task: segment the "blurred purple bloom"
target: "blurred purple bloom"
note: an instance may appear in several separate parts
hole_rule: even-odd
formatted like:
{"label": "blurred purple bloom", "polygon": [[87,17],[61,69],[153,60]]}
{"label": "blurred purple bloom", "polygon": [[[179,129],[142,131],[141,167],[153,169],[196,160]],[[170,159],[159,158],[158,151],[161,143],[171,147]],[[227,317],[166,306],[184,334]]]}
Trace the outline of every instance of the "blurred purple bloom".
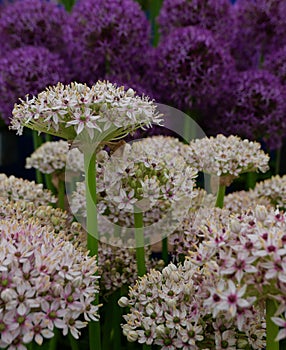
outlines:
{"label": "blurred purple bloom", "polygon": [[233,62],[228,51],[222,48],[218,41],[214,39],[213,35],[210,31],[193,26],[181,28],[175,30],[168,36],[162,40],[154,51],[150,72],[150,76],[153,81],[154,92],[158,102],[169,103],[176,107],[186,111],[192,108],[203,108],[209,104],[214,104],[220,96],[220,86],[226,83],[229,72],[233,66]]}
{"label": "blurred purple bloom", "polygon": [[16,104],[19,98],[24,98],[26,94],[34,95],[45,89],[46,86],[56,84],[60,81],[64,83],[69,81],[69,73],[63,60],[56,53],[51,53],[48,49],[40,47],[25,46],[11,51],[5,56],[0,59],[0,114],[3,120],[7,123],[9,123],[9,119],[12,115],[12,110],[15,102]]}
{"label": "blurred purple bloom", "polygon": [[233,23],[234,19],[233,12],[233,7],[229,0],[172,0],[164,0],[160,13],[158,17],[158,22],[160,26],[160,33],[164,36],[170,33],[174,29],[180,27],[184,27],[192,25],[198,26],[205,29],[211,30],[215,36],[225,41],[230,41],[234,34],[234,27]]}
{"label": "blurred purple bloom", "polygon": [[64,38],[63,26],[67,16],[67,12],[54,2],[50,2],[43,0],[19,0],[11,3],[7,3],[0,13],[0,30],[1,34],[0,39],[0,51],[3,55],[8,50],[28,45],[35,46],[43,46],[54,52],[63,52],[64,48]]}
{"label": "blurred purple bloom", "polygon": [[273,74],[278,77],[281,83],[286,86],[286,46],[285,46],[279,50],[272,53],[266,56],[263,66],[266,70],[270,71]]}
{"label": "blurred purple bloom", "polygon": [[73,65],[76,80],[82,82],[93,83],[99,79],[104,79],[107,74],[114,75],[125,73],[136,73],[140,74],[144,69],[144,57],[149,45],[150,35],[149,23],[146,18],[138,3],[132,0],[80,0],[74,5],[66,30],[66,38]]}
{"label": "blurred purple bloom", "polygon": [[238,69],[243,70],[258,67],[267,53],[273,52],[285,45],[286,29],[285,12],[286,14],[286,2],[279,0],[238,0],[234,6],[237,18],[236,21],[237,28],[236,33],[236,37],[233,43],[232,51],[237,63]]}
{"label": "blurred purple bloom", "polygon": [[216,113],[217,117],[215,121],[210,123],[212,127],[216,125],[216,132],[221,132],[228,135],[232,134],[247,138],[251,140],[263,140],[270,149],[276,149],[281,146],[283,137],[286,131],[285,108],[285,88],[280,84],[279,79],[270,73],[264,70],[257,70],[257,69],[237,73],[233,78],[233,83],[232,87],[229,91],[225,91],[225,98],[220,102]]}

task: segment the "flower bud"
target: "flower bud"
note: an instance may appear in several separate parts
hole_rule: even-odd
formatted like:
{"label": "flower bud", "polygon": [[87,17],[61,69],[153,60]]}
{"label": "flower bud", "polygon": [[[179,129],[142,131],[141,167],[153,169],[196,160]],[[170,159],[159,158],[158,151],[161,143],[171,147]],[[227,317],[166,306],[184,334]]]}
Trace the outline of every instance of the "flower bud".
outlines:
{"label": "flower bud", "polygon": [[231,226],[230,224],[231,230],[235,233],[239,233],[241,229],[241,225],[238,220],[235,220],[235,219],[231,221]]}
{"label": "flower bud", "polygon": [[128,332],[127,335],[127,340],[130,342],[134,342],[138,339],[138,335],[136,331],[132,331],[132,330]]}
{"label": "flower bud", "polygon": [[129,306],[129,299],[126,297],[121,297],[118,301],[118,305],[121,307],[125,307]]}
{"label": "flower bud", "polygon": [[156,328],[156,334],[160,337],[162,337],[166,334],[165,327],[162,323],[160,326],[159,324]]}
{"label": "flower bud", "polygon": [[255,209],[255,215],[258,220],[262,222],[267,218],[267,211],[265,207],[266,206],[258,205],[257,205]]}

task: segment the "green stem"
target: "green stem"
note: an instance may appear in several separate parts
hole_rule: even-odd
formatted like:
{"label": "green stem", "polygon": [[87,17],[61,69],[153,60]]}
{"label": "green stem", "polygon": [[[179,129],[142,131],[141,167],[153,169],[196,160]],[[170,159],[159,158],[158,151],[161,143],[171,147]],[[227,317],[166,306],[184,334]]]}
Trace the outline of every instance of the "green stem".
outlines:
{"label": "green stem", "polygon": [[47,142],[51,142],[52,140],[52,135],[50,134],[45,134],[45,141]]}
{"label": "green stem", "polygon": [[190,116],[186,115],[184,117],[183,134],[183,136],[184,140],[188,143],[193,139],[192,134],[192,120]]}
{"label": "green stem", "polygon": [[79,350],[79,347],[76,339],[69,333],[68,336],[70,344],[72,350]]}
{"label": "green stem", "polygon": [[121,228],[120,226],[115,224],[114,227],[114,233],[113,233],[115,238],[120,238],[121,232]]}
{"label": "green stem", "polygon": [[50,339],[48,347],[48,350],[56,350],[57,348],[57,344],[59,336],[59,332],[58,329],[55,328],[54,331],[54,337]]}
{"label": "green stem", "polygon": [[152,30],[152,45],[156,47],[159,41],[159,30],[158,32],[159,27],[157,23],[156,18],[158,15],[160,11],[160,9],[162,5],[163,0],[151,0],[148,5],[150,13],[150,19]]}
{"label": "green stem", "polygon": [[111,302],[113,306],[112,311],[112,322],[113,346],[113,350],[121,350],[121,327],[120,327],[122,315],[122,309],[119,307],[117,302],[121,295],[120,290],[119,288],[111,297]]}
{"label": "green stem", "polygon": [[150,350],[151,348],[152,347],[146,344],[143,344],[143,350]]}
{"label": "green stem", "polygon": [[59,180],[58,185],[58,200],[57,204],[58,208],[62,209],[63,211],[65,208],[65,182],[63,180]]}
{"label": "green stem", "polygon": [[[98,229],[97,218],[96,195],[96,152],[91,153],[86,151],[84,153],[85,183],[86,187],[86,208],[87,216],[86,229],[88,234],[87,239],[87,247],[89,251],[91,256],[97,256],[98,252]],[[101,350],[101,336],[100,325],[99,321],[90,321],[89,324],[89,346],[90,350]],[[97,293],[94,301],[95,305],[99,305],[99,298]]]}
{"label": "green stem", "polygon": [[168,237],[164,237],[162,240],[162,258],[164,262],[165,266],[168,265],[169,260],[168,249]]}
{"label": "green stem", "polygon": [[144,239],[143,218],[143,213],[141,212],[134,212],[135,232],[136,252],[137,268],[138,272],[138,276],[142,276],[146,273],[145,258],[145,251],[144,246],[145,242]]}
{"label": "green stem", "polygon": [[55,196],[56,192],[57,192],[55,187],[52,182],[52,174],[46,174],[44,175],[45,179],[46,188],[49,189]]}
{"label": "green stem", "polygon": [[281,155],[281,147],[280,147],[276,150],[276,154],[275,169],[275,174],[278,175],[279,175],[280,171]]}
{"label": "green stem", "polygon": [[279,327],[272,322],[271,317],[273,317],[277,309],[276,305],[274,301],[270,299],[267,299],[266,302],[266,350],[279,350],[279,342],[276,342],[275,339],[278,333],[279,329]]}
{"label": "green stem", "polygon": [[[37,131],[33,130],[32,132],[33,138],[33,144],[34,150],[35,150],[41,146],[42,142],[42,140],[40,134],[39,136]],[[41,172],[37,169],[36,170],[36,182],[40,184],[41,183],[43,183],[43,177]]]}
{"label": "green stem", "polygon": [[222,208],[223,208],[224,203],[224,199],[226,187],[225,185],[221,185],[220,183],[217,195],[215,207]]}
{"label": "green stem", "polygon": [[250,172],[248,173],[247,174],[247,187],[248,189],[252,189],[254,188],[256,183],[257,175],[255,172]]}

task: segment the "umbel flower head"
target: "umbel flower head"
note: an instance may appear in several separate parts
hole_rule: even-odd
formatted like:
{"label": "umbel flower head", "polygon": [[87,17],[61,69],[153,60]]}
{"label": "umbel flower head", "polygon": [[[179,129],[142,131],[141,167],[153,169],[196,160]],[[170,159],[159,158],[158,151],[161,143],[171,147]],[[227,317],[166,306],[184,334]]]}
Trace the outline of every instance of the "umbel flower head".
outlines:
{"label": "umbel flower head", "polygon": [[276,175],[277,176],[273,176],[269,179],[264,180],[257,183],[254,189],[254,193],[255,192],[257,197],[260,197],[265,199],[263,200],[268,200],[273,206],[277,206],[280,210],[285,210],[286,206],[286,175],[282,176]]}
{"label": "umbel flower head", "polygon": [[14,107],[11,128],[15,130],[21,135],[24,127],[25,126],[40,132],[45,132],[68,139],[73,139],[78,135],[83,134],[86,138],[100,142],[122,137],[127,133],[132,131],[140,127],[150,127],[152,122],[159,124],[161,120],[159,115],[156,111],[156,105],[146,97],[137,97],[132,89],[124,90],[124,87],[118,87],[106,81],[103,82],[99,81],[90,88],[87,85],[74,82],[66,86],[59,82],[56,86],[48,87],[45,91],[41,92],[37,97],[27,98]]}
{"label": "umbel flower head", "polygon": [[40,345],[42,345],[44,338],[53,338],[55,328],[60,329],[65,336],[69,333],[75,338],[79,338],[81,328],[85,327],[90,320],[98,320],[98,307],[92,304],[98,291],[98,285],[96,273],[97,267],[95,259],[79,251],[70,243],[66,239],[64,235],[55,235],[53,231],[39,225],[34,221],[28,221],[20,223],[16,221],[4,220],[0,222],[1,250],[0,302],[1,348],[12,347],[17,343],[17,348],[26,349],[25,345],[33,341]]}
{"label": "umbel flower head", "polygon": [[244,342],[250,345],[249,349],[262,349],[265,345],[265,331],[262,324],[262,317],[258,310],[249,307],[249,323],[244,325],[239,333],[235,324],[221,313],[212,319],[209,307],[203,305],[209,294],[208,289],[214,287],[215,277],[207,266],[200,268],[186,260],[183,265],[176,266],[171,264],[164,268],[161,272],[154,270],[142,277],[129,292],[129,297],[122,297],[118,302],[120,306],[130,308],[129,313],[124,316],[126,323],[122,325],[123,333],[129,342],[137,342],[149,345],[159,345],[162,350],[189,349],[225,349],[234,350],[240,348],[237,344]]}
{"label": "umbel flower head", "polygon": [[0,16],[0,30],[1,34],[0,41],[0,52],[3,53],[10,50],[28,45],[45,47],[46,48],[53,52],[62,53],[64,46],[64,32],[63,27],[68,15],[64,8],[60,6],[55,2],[43,0],[44,1],[32,0],[19,0],[11,2],[7,2],[5,6],[1,9]]}
{"label": "umbel flower head", "polygon": [[19,98],[24,98],[27,93],[34,95],[45,89],[48,85],[55,84],[59,81],[68,82],[70,77],[69,72],[63,60],[58,54],[50,52],[49,50],[43,47],[24,46],[5,53],[0,60],[0,113],[2,118],[7,124],[12,116],[12,112],[14,104],[17,103]]}
{"label": "umbel flower head", "polygon": [[232,43],[233,43],[232,51],[237,63],[237,67],[241,70],[259,67],[263,61],[265,55],[269,53],[274,52],[281,48],[285,44],[286,24],[284,18],[286,9],[284,1],[274,0],[237,0],[234,6],[234,9],[236,13],[236,36]]}
{"label": "umbel flower head", "polygon": [[165,0],[162,5],[158,18],[159,28],[161,35],[165,36],[166,35],[176,28],[191,26],[197,26],[206,29],[211,30],[215,36],[225,41],[229,41],[235,32],[232,30],[234,27],[233,22],[234,18],[232,9],[234,9],[229,0],[204,0],[206,1],[194,0],[190,1],[186,0]]}
{"label": "umbel flower head", "polygon": [[215,122],[217,130],[221,130],[221,122],[224,121],[224,134],[235,134],[253,140],[263,140],[270,149],[276,149],[280,147],[286,130],[285,115],[285,90],[276,76],[265,70],[253,70],[235,73],[232,78],[232,86],[224,103],[219,104]]}
{"label": "umbel flower head", "polygon": [[232,60],[228,51],[225,50],[214,37],[211,31],[193,26],[175,29],[168,36],[161,40],[158,46],[154,51],[154,56],[151,63],[151,70],[154,89],[154,93],[158,95],[157,100],[161,102],[172,102],[177,108],[188,109],[195,107],[201,107],[208,103],[213,103],[218,100],[220,92],[219,86],[227,80],[229,70],[232,66]]}
{"label": "umbel flower head", "polygon": [[49,190],[43,189],[43,184],[37,184],[33,181],[30,181],[14,177],[13,175],[8,177],[4,174],[0,174],[0,197],[15,201],[19,200],[23,200],[27,202],[32,202],[36,205],[47,205],[51,203],[55,203],[56,199]]}
{"label": "umbel flower head", "polygon": [[144,70],[144,61],[149,44],[150,38],[150,25],[144,13],[137,2],[132,0],[81,0],[76,2],[69,17],[68,23],[65,29],[65,35],[68,49],[72,63],[76,81],[93,84],[99,79],[107,79],[107,74],[115,75],[124,73],[132,75]]}
{"label": "umbel flower head", "polygon": [[68,159],[68,165],[69,171],[78,172],[83,171],[84,167],[84,162],[83,155],[78,148],[74,148],[70,150],[69,143],[66,141],[61,140],[59,141],[46,142],[34,151],[31,156],[26,159],[26,169],[34,168],[39,170],[45,174],[49,174],[57,172],[62,172],[65,170],[67,163],[67,157]]}
{"label": "umbel flower head", "polygon": [[286,308],[285,298],[286,282],[286,268],[285,261],[286,251],[285,247],[286,227],[286,218],[284,213],[272,208],[268,210],[263,206],[258,206],[253,210],[234,216],[230,216],[228,222],[223,223],[210,219],[207,225],[199,228],[205,236],[195,252],[190,252],[191,259],[195,265],[203,266],[207,263],[218,278],[215,288],[209,289],[210,295],[204,303],[205,307],[210,307],[214,316],[223,311],[227,317],[234,319],[239,329],[247,322],[249,305],[262,305],[265,300],[270,298],[276,301],[277,305],[276,317],[285,312]]}
{"label": "umbel flower head", "polygon": [[269,71],[278,78],[283,86],[285,86],[286,84],[286,66],[285,62],[286,50],[286,46],[285,46],[280,49],[276,51],[276,50],[266,55],[265,60],[263,63],[263,68]]}
{"label": "umbel flower head", "polygon": [[225,179],[227,185],[235,178],[241,174],[247,172],[259,171],[266,172],[268,169],[269,156],[261,149],[261,145],[257,142],[250,141],[246,139],[242,139],[237,136],[232,135],[228,137],[220,134],[215,137],[206,138],[192,140],[185,155],[186,161],[191,165],[200,171],[215,175]]}

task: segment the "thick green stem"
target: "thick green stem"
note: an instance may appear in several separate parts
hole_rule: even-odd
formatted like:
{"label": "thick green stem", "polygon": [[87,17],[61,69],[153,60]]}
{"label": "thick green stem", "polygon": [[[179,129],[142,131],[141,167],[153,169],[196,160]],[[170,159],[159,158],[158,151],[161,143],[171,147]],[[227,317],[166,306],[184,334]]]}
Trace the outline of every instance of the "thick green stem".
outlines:
{"label": "thick green stem", "polygon": [[[41,146],[42,142],[42,140],[40,134],[39,136],[37,131],[33,130],[32,132],[33,138],[33,144],[34,150],[35,150]],[[36,182],[39,183],[43,183],[43,177],[41,172],[37,169],[36,170]]]}
{"label": "thick green stem", "polygon": [[254,188],[256,183],[257,175],[255,172],[251,172],[247,173],[247,186],[248,190]]}
{"label": "thick green stem", "polygon": [[58,200],[57,204],[58,208],[62,209],[63,211],[65,208],[65,182],[63,180],[59,180],[58,185]]}
{"label": "thick green stem", "polygon": [[70,344],[72,350],[79,350],[79,347],[76,339],[69,333],[68,336]]}
{"label": "thick green stem", "polygon": [[50,339],[48,347],[48,350],[56,350],[57,348],[57,344],[59,336],[59,332],[58,329],[54,328],[54,337]]}
{"label": "thick green stem", "polygon": [[136,252],[137,268],[138,272],[138,276],[142,276],[146,274],[145,255],[145,251],[144,246],[145,242],[144,239],[143,218],[143,213],[141,212],[134,212],[135,232]]}
{"label": "thick green stem", "polygon": [[52,182],[52,174],[46,174],[44,175],[45,179],[46,188],[49,190],[55,195],[56,193],[57,192],[55,187]]}
{"label": "thick green stem", "polygon": [[[84,153],[85,181],[86,187],[86,208],[87,216],[86,229],[88,234],[87,237],[87,247],[92,257],[98,254],[98,231],[97,218],[96,195],[96,152],[91,153],[86,151]],[[91,321],[89,324],[89,346],[90,350],[101,350],[101,339],[100,324],[98,320],[98,322]],[[99,304],[98,294],[96,294],[95,301],[95,305]]]}
{"label": "thick green stem", "polygon": [[219,187],[217,195],[216,202],[215,206],[219,208],[223,208],[224,203],[224,199],[226,187],[225,185],[220,184]]}
{"label": "thick green stem", "polygon": [[168,248],[168,237],[164,237],[162,240],[162,258],[164,262],[165,266],[168,265],[169,261]]}
{"label": "thick green stem", "polygon": [[279,327],[272,322],[271,317],[273,317],[277,309],[276,305],[274,301],[270,299],[267,299],[266,302],[266,350],[279,350],[279,342],[276,342],[275,339],[278,333],[279,329]]}
{"label": "thick green stem", "polygon": [[188,143],[193,139],[192,130],[192,120],[190,116],[185,115],[184,119],[183,132],[183,136],[184,140]]}
{"label": "thick green stem", "polygon": [[276,152],[275,170],[275,174],[278,175],[279,175],[280,171],[281,155],[281,147],[277,149]]}

